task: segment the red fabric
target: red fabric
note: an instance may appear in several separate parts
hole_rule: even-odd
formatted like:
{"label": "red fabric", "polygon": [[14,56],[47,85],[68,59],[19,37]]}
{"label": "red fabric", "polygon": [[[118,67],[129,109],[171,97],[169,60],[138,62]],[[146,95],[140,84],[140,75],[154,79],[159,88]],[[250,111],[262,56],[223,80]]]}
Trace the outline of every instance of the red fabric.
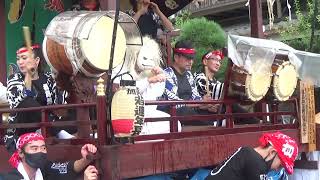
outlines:
{"label": "red fabric", "polygon": [[175,48],[174,51],[175,53],[190,54],[195,54],[195,49],[180,48]]}
{"label": "red fabric", "polygon": [[[17,52],[16,50],[16,54],[20,54],[28,51],[29,50],[25,47],[26,48],[20,48]],[[32,46],[31,47],[32,51],[34,49],[38,49],[41,47],[37,44],[36,44]]]}
{"label": "red fabric", "polygon": [[224,56],[222,52],[223,51],[217,50],[213,50],[215,51],[212,51],[208,53],[204,56],[207,60],[208,59],[213,55],[219,56],[221,60],[225,57]]}
{"label": "red fabric", "polygon": [[17,149],[13,154],[9,160],[10,165],[15,168],[17,168],[18,165],[21,160],[18,154],[18,150],[22,150],[20,149],[24,147],[24,146],[30,142],[39,140],[43,140],[44,142],[44,138],[41,134],[35,133],[28,133],[21,135],[18,140],[16,144],[16,149]]}
{"label": "red fabric", "polygon": [[97,6],[98,5],[97,2],[87,2],[89,3],[84,3],[83,6],[89,10],[93,11]]}
{"label": "red fabric", "polygon": [[133,130],[134,124],[134,120],[132,119],[114,119],[116,120],[112,120],[112,124],[114,131],[115,134],[122,133],[127,133],[127,134],[132,132]]}
{"label": "red fabric", "polygon": [[275,132],[277,133],[267,133],[263,134],[261,138],[259,140],[261,146],[264,147],[269,143],[275,148],[281,161],[282,165],[290,175],[294,172],[293,171],[294,162],[298,154],[298,147],[295,141],[290,137],[280,132]]}

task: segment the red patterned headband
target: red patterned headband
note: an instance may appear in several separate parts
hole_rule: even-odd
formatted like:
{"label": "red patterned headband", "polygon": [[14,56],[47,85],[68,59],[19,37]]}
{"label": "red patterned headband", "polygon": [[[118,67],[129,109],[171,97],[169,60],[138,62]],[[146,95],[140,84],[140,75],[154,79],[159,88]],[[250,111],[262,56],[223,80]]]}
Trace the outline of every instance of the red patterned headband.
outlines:
{"label": "red patterned headband", "polygon": [[[28,48],[24,47],[22,48],[20,48],[17,52],[16,50],[16,54],[20,54],[28,51]],[[38,49],[41,47],[37,44],[36,44],[32,46],[31,47],[32,51],[34,49]]]}
{"label": "red patterned headband", "polygon": [[208,59],[213,55],[219,56],[221,59],[221,61],[224,57],[223,53],[221,53],[223,52],[219,50],[215,50],[213,51],[212,51],[208,53],[203,57],[207,59]]}
{"label": "red patterned headband", "polygon": [[191,48],[192,49],[184,48],[175,48],[174,51],[175,53],[188,54],[195,54],[196,53],[195,49]]}
{"label": "red patterned headband", "polygon": [[21,135],[18,140],[16,144],[16,149],[17,149],[13,154],[9,160],[9,164],[10,163],[12,167],[17,168],[18,165],[21,160],[18,154],[18,150],[22,150],[20,149],[24,147],[24,146],[30,142],[39,140],[43,140],[44,142],[44,138],[41,134],[35,133],[28,133]]}

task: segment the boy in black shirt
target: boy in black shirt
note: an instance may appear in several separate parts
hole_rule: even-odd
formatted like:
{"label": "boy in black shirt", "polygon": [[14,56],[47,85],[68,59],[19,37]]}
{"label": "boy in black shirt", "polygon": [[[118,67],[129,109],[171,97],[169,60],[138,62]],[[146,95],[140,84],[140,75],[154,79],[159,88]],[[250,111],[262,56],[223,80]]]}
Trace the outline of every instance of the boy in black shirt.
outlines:
{"label": "boy in black shirt", "polygon": [[56,180],[75,179],[78,175],[85,167],[91,163],[91,160],[86,159],[87,153],[96,153],[97,149],[93,144],[87,144],[82,147],[81,150],[82,159],[74,161],[66,162],[51,162],[47,160],[47,151],[44,139],[41,134],[33,133],[28,133],[20,136],[17,142],[17,148],[16,152],[12,155],[9,161],[10,165],[15,168],[13,171],[0,177],[5,180],[18,180],[22,179],[39,180]]}
{"label": "boy in black shirt", "polygon": [[279,132],[275,132],[277,133],[263,134],[259,141],[261,145],[255,148],[247,147],[241,147],[233,154],[226,160],[216,168],[210,172],[206,180],[266,180],[268,171],[272,169],[278,170],[282,165],[289,175],[293,173],[293,165],[298,153],[298,148],[296,142],[290,137]]}

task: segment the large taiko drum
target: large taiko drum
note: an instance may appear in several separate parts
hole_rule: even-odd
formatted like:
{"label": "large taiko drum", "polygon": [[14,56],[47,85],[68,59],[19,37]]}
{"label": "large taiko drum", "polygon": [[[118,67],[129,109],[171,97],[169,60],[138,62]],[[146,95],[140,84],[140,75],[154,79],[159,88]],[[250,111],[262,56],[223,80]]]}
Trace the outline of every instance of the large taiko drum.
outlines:
{"label": "large taiko drum", "polygon": [[233,96],[236,96],[243,100],[249,100],[255,102],[261,100],[266,94],[267,93],[270,86],[271,80],[271,69],[270,72],[260,71],[253,71],[249,72],[243,68],[233,65],[230,83],[230,91]]}
{"label": "large taiko drum", "polygon": [[273,95],[277,100],[281,101],[285,101],[289,99],[290,97],[294,92],[296,88],[298,79],[298,75],[297,71],[295,67],[289,60],[287,55],[282,55],[278,54],[280,55],[276,55],[275,59],[272,65],[272,69],[273,77],[272,81]]}
{"label": "large taiko drum", "polygon": [[[43,50],[46,61],[52,69],[58,72],[63,72],[70,75],[74,75],[79,72],[80,72],[90,77],[96,77],[100,76],[109,69],[111,47],[114,19],[114,13],[108,12],[90,12],[86,11],[82,12],[74,11],[68,11],[60,14],[53,19],[47,27],[43,44]],[[126,37],[127,38],[131,36],[127,33],[133,34],[136,32],[140,33],[133,20],[128,17],[124,13],[120,13],[123,19],[129,19],[133,26],[126,25],[130,29],[124,29],[120,23],[117,27],[117,34],[114,50],[113,68],[123,62],[127,45]]]}

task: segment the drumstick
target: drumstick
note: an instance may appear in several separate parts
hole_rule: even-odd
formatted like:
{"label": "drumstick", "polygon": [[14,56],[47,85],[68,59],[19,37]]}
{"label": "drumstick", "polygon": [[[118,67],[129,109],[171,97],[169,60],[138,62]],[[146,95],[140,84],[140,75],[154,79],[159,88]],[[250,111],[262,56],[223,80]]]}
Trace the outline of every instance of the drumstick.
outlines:
{"label": "drumstick", "polygon": [[[23,26],[22,29],[23,27],[23,32],[26,46],[28,50],[29,54],[29,56],[30,58],[32,54],[32,50],[31,45],[32,47],[31,37],[30,30],[28,26]],[[33,73],[35,70],[36,69],[32,68],[29,70]]]}
{"label": "drumstick", "polygon": [[206,74],[206,94],[210,95],[209,84],[209,78]]}
{"label": "drumstick", "polygon": [[30,30],[28,26],[23,26],[23,32],[26,46],[29,52],[29,55],[31,55],[32,51],[31,46],[32,42],[31,41],[31,37]]}

